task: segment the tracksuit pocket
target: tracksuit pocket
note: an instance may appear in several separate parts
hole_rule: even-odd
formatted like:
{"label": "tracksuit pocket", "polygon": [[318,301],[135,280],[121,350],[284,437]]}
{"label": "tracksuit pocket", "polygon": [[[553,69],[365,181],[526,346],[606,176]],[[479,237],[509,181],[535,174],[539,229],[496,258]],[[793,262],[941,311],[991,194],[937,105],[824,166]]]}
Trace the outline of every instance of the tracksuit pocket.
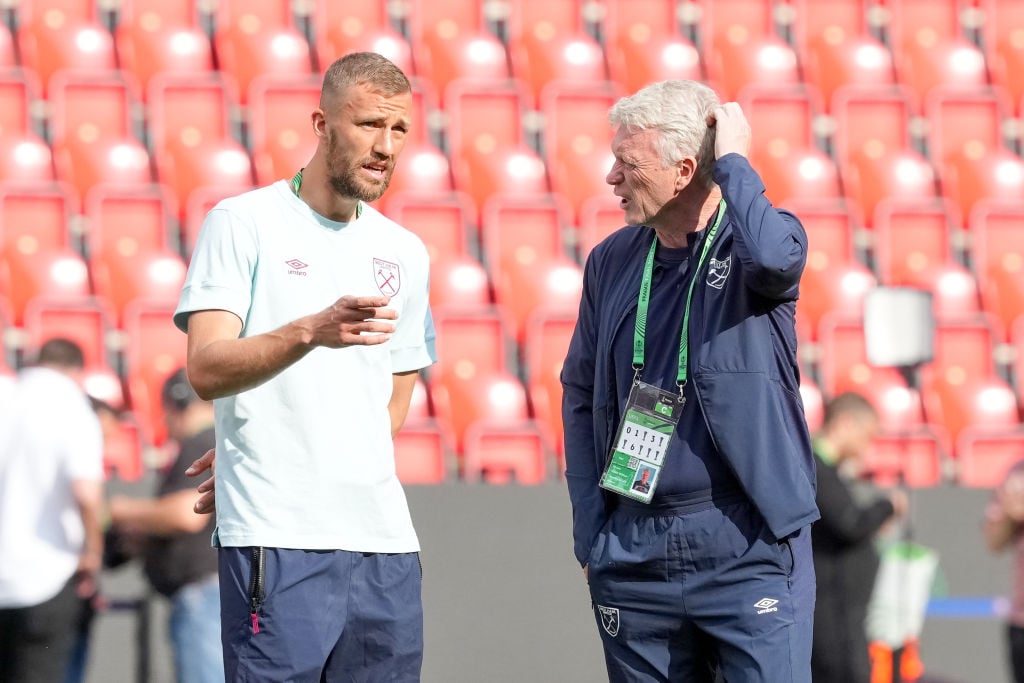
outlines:
{"label": "tracksuit pocket", "polygon": [[259,633],[259,610],[264,600],[265,591],[266,552],[264,547],[251,547],[250,552],[250,559],[251,563],[249,589],[250,621],[253,634]]}

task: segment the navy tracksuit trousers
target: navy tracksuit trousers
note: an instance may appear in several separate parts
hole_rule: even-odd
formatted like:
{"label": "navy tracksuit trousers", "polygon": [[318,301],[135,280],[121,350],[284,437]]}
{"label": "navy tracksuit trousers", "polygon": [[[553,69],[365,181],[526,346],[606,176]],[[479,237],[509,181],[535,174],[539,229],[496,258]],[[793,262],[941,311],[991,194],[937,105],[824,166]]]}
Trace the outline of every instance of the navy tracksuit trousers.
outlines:
{"label": "navy tracksuit trousers", "polygon": [[780,542],[773,538],[759,512],[740,493],[711,500],[710,495],[687,496],[657,507],[621,500],[597,538],[588,563],[590,590],[611,682],[667,681],[672,683],[714,681],[718,669],[726,683],[811,683],[810,660],[815,590],[809,527]]}

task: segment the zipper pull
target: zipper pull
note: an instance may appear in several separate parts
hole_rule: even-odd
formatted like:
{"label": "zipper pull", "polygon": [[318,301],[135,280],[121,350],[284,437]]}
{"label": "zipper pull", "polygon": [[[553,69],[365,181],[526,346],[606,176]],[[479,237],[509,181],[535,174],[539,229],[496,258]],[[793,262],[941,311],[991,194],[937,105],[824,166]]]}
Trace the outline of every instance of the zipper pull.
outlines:
{"label": "zipper pull", "polygon": [[260,629],[259,630],[258,616],[256,612],[252,612],[250,616],[251,618],[251,625],[253,634],[259,633]]}

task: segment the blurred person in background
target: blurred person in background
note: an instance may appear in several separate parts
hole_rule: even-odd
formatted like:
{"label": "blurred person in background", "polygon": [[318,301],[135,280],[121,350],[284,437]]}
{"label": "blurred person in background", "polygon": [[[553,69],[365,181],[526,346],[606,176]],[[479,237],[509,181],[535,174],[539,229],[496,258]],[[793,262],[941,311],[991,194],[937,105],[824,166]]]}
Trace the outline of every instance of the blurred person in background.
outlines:
{"label": "blurred person in background", "polygon": [[995,489],[985,512],[984,535],[988,546],[994,552],[1001,552],[1009,548],[1014,552],[1011,608],[1007,626],[1007,640],[1011,672],[1016,683],[1024,683],[1024,459],[1010,468],[1001,485]]}
{"label": "blurred person in background", "polygon": [[811,534],[817,586],[812,655],[812,671],[815,682],[870,683],[871,669],[865,619],[879,564],[879,557],[875,544],[876,534],[888,521],[906,515],[908,504],[905,492],[897,489],[866,504],[859,502],[842,471],[845,467],[854,466],[868,453],[879,430],[879,421],[875,410],[867,399],[857,393],[844,393],[831,400],[825,407],[823,424],[813,443],[817,466],[817,502],[821,518],[813,524]]}
{"label": "blurred person in background", "polygon": [[179,369],[168,378],[162,388],[161,402],[168,434],[178,447],[176,458],[163,472],[155,498],[111,497],[109,507],[112,527],[129,547],[139,540],[147,579],[155,590],[171,601],[169,628],[178,683],[213,683],[224,680],[224,674],[220,633],[220,604],[217,574],[217,555],[210,543],[216,519],[198,515],[192,511],[193,485],[185,474],[186,467],[215,445],[213,404],[200,399],[189,383],[184,369]]}
{"label": "blurred person in background", "polygon": [[0,398],[0,644],[0,681],[22,683],[53,683],[62,681],[90,601],[97,594],[97,580],[103,557],[103,534],[100,520],[103,504],[103,439],[99,420],[80,384],[84,363],[83,351],[76,343],[65,339],[52,339],[41,345],[34,366],[20,372],[15,385]]}

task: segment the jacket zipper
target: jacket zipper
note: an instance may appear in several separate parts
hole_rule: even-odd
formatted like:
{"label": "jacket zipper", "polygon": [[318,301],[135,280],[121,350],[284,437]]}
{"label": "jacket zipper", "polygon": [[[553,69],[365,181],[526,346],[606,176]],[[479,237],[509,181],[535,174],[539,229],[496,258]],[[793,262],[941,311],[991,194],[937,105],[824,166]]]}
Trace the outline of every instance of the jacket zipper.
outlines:
{"label": "jacket zipper", "polygon": [[250,615],[251,627],[254,634],[259,633],[258,611],[263,601],[265,593],[265,549],[261,547],[252,547],[251,552],[251,574],[249,590],[250,604]]}

